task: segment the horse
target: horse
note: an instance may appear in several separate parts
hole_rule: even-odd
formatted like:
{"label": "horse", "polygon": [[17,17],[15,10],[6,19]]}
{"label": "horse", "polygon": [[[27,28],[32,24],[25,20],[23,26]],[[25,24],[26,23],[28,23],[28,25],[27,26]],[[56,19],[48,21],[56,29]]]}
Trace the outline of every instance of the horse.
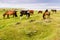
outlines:
{"label": "horse", "polygon": [[47,19],[46,18],[47,15],[49,19],[50,17],[50,11],[49,13],[47,9],[46,9],[43,15],[43,19]]}
{"label": "horse", "polygon": [[21,10],[20,13],[21,18],[23,15],[26,15],[28,19],[30,17],[30,13],[29,10]]}
{"label": "horse", "polygon": [[3,18],[5,18],[6,14],[8,19],[9,17],[9,15],[13,15],[13,17],[17,17],[17,11],[13,10],[9,10],[7,11],[3,14]]}
{"label": "horse", "polygon": [[43,12],[40,10],[39,9],[38,14]]}
{"label": "horse", "polygon": [[34,14],[34,10],[27,10],[31,13],[29,14]]}
{"label": "horse", "polygon": [[56,13],[58,11],[53,9],[51,11]]}

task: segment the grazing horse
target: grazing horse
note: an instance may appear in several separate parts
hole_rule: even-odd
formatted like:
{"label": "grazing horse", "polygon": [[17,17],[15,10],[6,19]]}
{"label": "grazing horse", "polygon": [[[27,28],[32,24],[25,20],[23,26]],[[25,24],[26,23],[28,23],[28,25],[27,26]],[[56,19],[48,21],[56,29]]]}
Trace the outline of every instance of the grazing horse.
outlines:
{"label": "grazing horse", "polygon": [[43,12],[40,10],[39,9],[38,14]]}
{"label": "grazing horse", "polygon": [[24,14],[25,15],[29,18],[30,17],[30,13],[29,10],[21,10],[20,13],[21,18]]}
{"label": "grazing horse", "polygon": [[3,14],[3,18],[5,18],[6,14],[8,19],[9,17],[9,15],[13,15],[14,18],[14,16],[17,17],[17,11],[13,10],[9,10],[7,11]]}
{"label": "grazing horse", "polygon": [[50,17],[50,12],[47,11],[49,10],[46,10],[43,15],[43,19],[47,19],[46,18],[47,15],[49,19]]}
{"label": "grazing horse", "polygon": [[51,11],[56,13],[57,11],[58,10],[54,10],[52,9]]}
{"label": "grazing horse", "polygon": [[29,14],[34,14],[34,10],[27,10],[31,13]]}

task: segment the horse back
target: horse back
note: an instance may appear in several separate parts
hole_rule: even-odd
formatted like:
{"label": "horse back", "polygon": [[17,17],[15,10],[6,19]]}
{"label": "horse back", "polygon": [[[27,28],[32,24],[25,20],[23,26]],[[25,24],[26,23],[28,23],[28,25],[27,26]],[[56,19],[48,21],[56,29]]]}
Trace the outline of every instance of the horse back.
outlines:
{"label": "horse back", "polygon": [[6,14],[7,14],[11,15],[14,14],[14,11],[6,11],[5,15]]}
{"label": "horse back", "polygon": [[33,14],[34,12],[34,10],[29,10],[29,12]]}
{"label": "horse back", "polygon": [[19,12],[21,13],[19,14],[23,14],[21,15],[25,14],[23,15],[27,14],[27,11],[23,10]]}

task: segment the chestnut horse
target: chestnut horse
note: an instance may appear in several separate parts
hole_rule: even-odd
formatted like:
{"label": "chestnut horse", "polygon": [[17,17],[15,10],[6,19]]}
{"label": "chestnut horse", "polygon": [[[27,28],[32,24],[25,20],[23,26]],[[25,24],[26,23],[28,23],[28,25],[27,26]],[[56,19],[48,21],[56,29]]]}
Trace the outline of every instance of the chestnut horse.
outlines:
{"label": "chestnut horse", "polygon": [[29,14],[34,14],[34,10],[27,10],[31,13]]}
{"label": "chestnut horse", "polygon": [[39,9],[38,14],[43,12],[40,10]]}
{"label": "chestnut horse", "polygon": [[47,19],[46,18],[47,15],[49,19],[50,17],[50,12],[47,11],[49,10],[46,10],[43,15],[43,19]]}
{"label": "chestnut horse", "polygon": [[6,14],[8,19],[9,17],[9,15],[13,15],[14,18],[14,16],[17,17],[17,11],[13,10],[9,10],[7,11],[3,14],[3,18],[5,18]]}

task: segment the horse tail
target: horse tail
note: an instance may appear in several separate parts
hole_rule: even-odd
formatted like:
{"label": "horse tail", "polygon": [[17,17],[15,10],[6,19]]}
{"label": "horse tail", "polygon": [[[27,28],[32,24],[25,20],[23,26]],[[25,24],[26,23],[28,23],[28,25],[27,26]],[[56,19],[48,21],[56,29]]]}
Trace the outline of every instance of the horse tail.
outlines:
{"label": "horse tail", "polygon": [[25,12],[21,11],[20,12],[20,16],[23,16],[23,13]]}
{"label": "horse tail", "polygon": [[27,13],[28,19],[30,17],[30,13]]}
{"label": "horse tail", "polygon": [[17,13],[15,13],[15,17],[17,17]]}
{"label": "horse tail", "polygon": [[56,13],[56,10],[55,11]]}
{"label": "horse tail", "polygon": [[15,11],[13,15],[16,17],[17,17],[17,12]]}

